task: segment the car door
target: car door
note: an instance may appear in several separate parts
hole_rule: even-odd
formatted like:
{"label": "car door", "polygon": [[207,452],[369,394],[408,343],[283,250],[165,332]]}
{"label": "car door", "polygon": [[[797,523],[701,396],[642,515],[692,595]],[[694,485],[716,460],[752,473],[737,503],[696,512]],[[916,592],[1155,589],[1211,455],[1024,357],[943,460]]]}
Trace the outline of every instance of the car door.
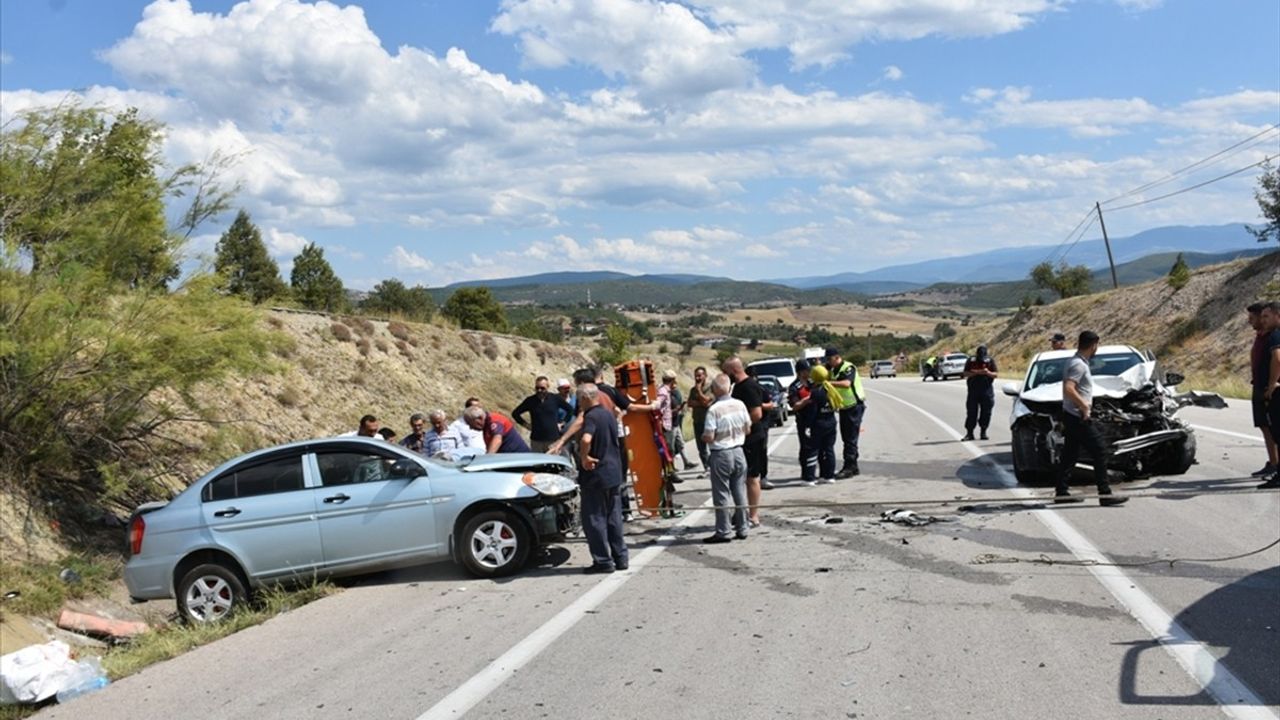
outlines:
{"label": "car door", "polygon": [[317,497],[318,518],[325,565],[331,568],[425,559],[438,553],[430,479],[424,473],[420,466],[413,465],[417,472],[405,474],[402,469],[413,463],[392,451],[359,446],[347,447],[317,448],[312,457],[320,484]]}
{"label": "car door", "polygon": [[302,449],[264,457],[252,458],[213,479],[202,490],[202,515],[215,545],[224,548],[241,561],[250,578],[259,580],[311,574],[323,561],[314,494],[305,481]]}

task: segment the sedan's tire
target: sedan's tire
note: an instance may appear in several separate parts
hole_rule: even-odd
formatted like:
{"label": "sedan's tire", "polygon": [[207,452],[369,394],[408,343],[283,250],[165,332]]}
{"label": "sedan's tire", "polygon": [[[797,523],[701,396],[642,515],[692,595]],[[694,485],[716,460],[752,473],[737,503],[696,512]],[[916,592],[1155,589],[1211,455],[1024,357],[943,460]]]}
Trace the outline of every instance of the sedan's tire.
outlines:
{"label": "sedan's tire", "polygon": [[176,588],[176,598],[178,613],[184,622],[198,624],[219,622],[240,609],[249,599],[244,583],[235,571],[217,563],[206,563],[194,567],[183,576]]}
{"label": "sedan's tire", "polygon": [[1037,440],[1037,432],[1034,428],[1021,425],[1014,427],[1011,447],[1014,472],[1017,481],[1024,485],[1034,486],[1049,485],[1055,482],[1053,469],[1046,469],[1047,462]]}
{"label": "sedan's tire", "polygon": [[475,576],[485,578],[505,576],[515,572],[524,566],[532,551],[533,539],[522,519],[513,512],[502,510],[492,510],[479,513],[472,517],[464,524],[459,539],[461,560],[465,568]]}
{"label": "sedan's tire", "polygon": [[1162,450],[1160,459],[1152,465],[1150,469],[1154,474],[1163,475],[1181,475],[1186,473],[1195,462],[1196,448],[1196,442],[1194,434],[1188,434],[1183,441],[1166,445]]}

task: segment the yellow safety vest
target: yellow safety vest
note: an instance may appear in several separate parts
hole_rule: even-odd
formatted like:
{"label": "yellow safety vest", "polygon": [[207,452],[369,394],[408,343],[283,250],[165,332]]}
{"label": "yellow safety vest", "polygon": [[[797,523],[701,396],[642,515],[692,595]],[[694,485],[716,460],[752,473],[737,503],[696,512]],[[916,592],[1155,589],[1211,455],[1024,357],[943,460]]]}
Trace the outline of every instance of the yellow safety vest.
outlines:
{"label": "yellow safety vest", "polygon": [[863,391],[860,375],[852,364],[846,360],[832,373],[832,377],[834,378],[844,373],[847,369],[852,370],[851,381],[851,387],[835,387],[840,394],[843,403],[843,407],[851,407],[865,398]]}

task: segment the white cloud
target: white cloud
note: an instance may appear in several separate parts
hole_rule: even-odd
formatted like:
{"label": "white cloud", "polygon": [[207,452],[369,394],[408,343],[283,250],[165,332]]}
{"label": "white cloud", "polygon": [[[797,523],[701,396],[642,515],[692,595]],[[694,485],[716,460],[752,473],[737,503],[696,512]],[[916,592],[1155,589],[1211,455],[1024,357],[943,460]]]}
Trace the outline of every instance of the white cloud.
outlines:
{"label": "white cloud", "polygon": [[894,65],[890,65],[885,67],[882,74],[882,78],[888,81],[895,82],[901,80],[904,76],[903,71],[898,67]]}
{"label": "white cloud", "polygon": [[289,232],[282,231],[274,227],[268,227],[266,233],[266,244],[271,255],[277,258],[291,258],[301,252],[308,242],[303,236]]}
{"label": "white cloud", "polygon": [[742,253],[745,257],[752,258],[773,258],[782,256],[783,253],[762,243],[753,243],[748,245],[743,249]]}
{"label": "white cloud", "polygon": [[4,51],[0,51],[0,65],[7,65],[13,62],[14,58],[10,53]]}
{"label": "white cloud", "polygon": [[406,270],[410,272],[424,272],[431,271],[434,267],[434,263],[415,252],[406,249],[400,245],[396,245],[385,261],[399,270]]}

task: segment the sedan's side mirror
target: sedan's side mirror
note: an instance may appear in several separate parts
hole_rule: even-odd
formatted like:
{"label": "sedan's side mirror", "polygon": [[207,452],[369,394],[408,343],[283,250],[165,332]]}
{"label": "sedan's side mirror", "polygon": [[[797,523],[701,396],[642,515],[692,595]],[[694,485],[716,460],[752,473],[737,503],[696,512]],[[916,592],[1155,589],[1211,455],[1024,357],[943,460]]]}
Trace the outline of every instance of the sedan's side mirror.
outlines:
{"label": "sedan's side mirror", "polygon": [[399,459],[394,462],[390,469],[390,473],[393,478],[400,479],[413,479],[425,475],[425,470],[417,463],[408,459]]}
{"label": "sedan's side mirror", "polygon": [[1002,385],[1002,391],[1006,396],[1017,397],[1020,395],[1021,388],[1019,383],[1012,382],[1008,382]]}
{"label": "sedan's side mirror", "polygon": [[1184,375],[1174,372],[1166,373],[1164,383],[1166,386],[1173,387],[1177,386],[1182,383],[1185,379]]}

